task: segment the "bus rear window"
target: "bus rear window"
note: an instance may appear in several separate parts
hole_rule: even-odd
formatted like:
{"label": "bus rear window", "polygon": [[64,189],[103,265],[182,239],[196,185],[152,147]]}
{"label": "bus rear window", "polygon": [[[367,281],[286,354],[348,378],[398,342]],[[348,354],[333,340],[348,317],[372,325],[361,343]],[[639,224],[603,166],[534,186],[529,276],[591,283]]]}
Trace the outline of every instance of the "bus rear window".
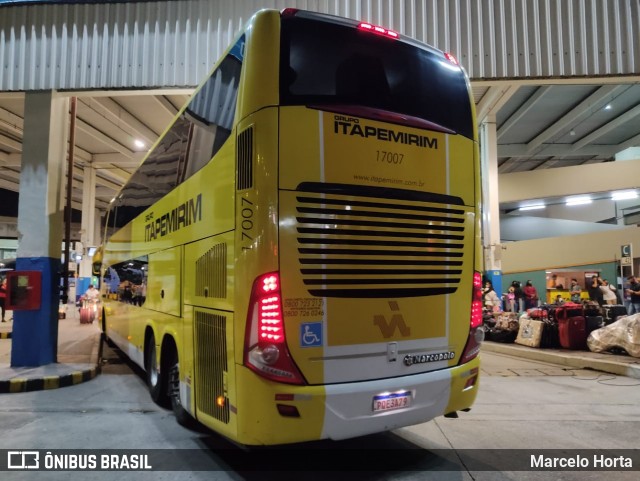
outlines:
{"label": "bus rear window", "polygon": [[474,138],[470,100],[465,77],[461,69],[453,65],[438,53],[414,44],[362,31],[353,26],[293,16],[282,18],[280,105],[339,105],[360,106],[412,116],[434,123],[469,138]]}

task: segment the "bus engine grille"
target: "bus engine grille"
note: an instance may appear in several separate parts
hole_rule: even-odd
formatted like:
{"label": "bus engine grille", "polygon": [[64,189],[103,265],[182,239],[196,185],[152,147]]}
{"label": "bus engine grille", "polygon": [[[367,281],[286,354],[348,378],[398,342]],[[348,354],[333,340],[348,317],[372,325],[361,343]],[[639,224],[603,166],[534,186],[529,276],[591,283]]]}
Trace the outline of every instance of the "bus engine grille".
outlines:
{"label": "bus engine grille", "polygon": [[465,233],[465,222],[468,213],[474,211],[457,197],[396,189],[330,184],[305,183],[298,186],[296,194],[296,220],[298,255],[303,282],[311,295],[321,297],[351,297],[366,298],[430,296],[455,292],[461,279]]}
{"label": "bus engine grille", "polygon": [[[196,395],[197,406],[204,413],[210,415],[224,423],[228,423],[230,418],[229,404],[226,394],[224,375],[228,371],[227,358],[226,325],[226,317],[219,315],[196,310],[194,319],[196,343],[195,359],[197,384]],[[224,396],[224,403],[217,404],[216,400]]]}

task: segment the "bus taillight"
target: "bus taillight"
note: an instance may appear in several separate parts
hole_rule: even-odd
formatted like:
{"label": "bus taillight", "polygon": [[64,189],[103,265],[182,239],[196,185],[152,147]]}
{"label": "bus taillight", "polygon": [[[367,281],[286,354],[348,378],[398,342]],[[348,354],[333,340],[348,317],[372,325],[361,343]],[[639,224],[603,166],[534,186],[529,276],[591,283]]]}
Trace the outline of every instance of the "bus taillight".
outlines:
{"label": "bus taillight", "polygon": [[479,354],[481,344],[484,339],[484,332],[481,328],[482,324],[482,275],[478,272],[474,272],[472,294],[472,298],[470,318],[470,327],[469,334],[466,346],[460,361],[461,364],[468,362],[475,358]]}
{"label": "bus taillight", "polygon": [[471,314],[471,328],[476,328],[482,325],[482,278],[480,272],[474,272],[473,283],[472,305]]}
{"label": "bus taillight", "polygon": [[246,366],[263,376],[276,381],[294,384],[305,384],[304,379],[291,358],[286,343],[280,287],[279,273],[275,272],[259,276],[253,284],[247,320],[244,357]]}

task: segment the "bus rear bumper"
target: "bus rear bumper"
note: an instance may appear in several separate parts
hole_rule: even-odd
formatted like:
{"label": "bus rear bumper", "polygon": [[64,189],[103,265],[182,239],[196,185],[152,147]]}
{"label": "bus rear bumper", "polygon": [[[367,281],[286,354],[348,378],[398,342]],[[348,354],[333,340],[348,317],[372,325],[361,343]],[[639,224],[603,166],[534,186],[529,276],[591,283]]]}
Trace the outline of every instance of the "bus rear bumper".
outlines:
{"label": "bus rear bumper", "polygon": [[[478,388],[479,361],[477,358],[464,365],[421,374],[371,381],[312,386],[296,386],[270,382],[242,366],[237,366],[238,384],[238,429],[236,441],[249,445],[268,445],[328,439],[339,440],[385,431],[426,422],[442,415],[471,407],[475,399]],[[395,394],[407,395],[411,398],[405,407],[374,412],[374,397]],[[296,410],[296,416],[286,416],[279,412],[281,406]]]}
{"label": "bus rear bumper", "polygon": [[[366,382],[326,386],[325,416],[323,426],[322,438],[329,438],[335,440],[350,438],[422,423],[449,412],[470,407],[476,396],[478,385],[477,380],[471,387],[467,386],[467,380],[474,375],[477,377],[479,363],[477,359],[462,366],[431,372],[397,378]],[[375,411],[376,399],[390,395],[410,396],[408,407]]]}

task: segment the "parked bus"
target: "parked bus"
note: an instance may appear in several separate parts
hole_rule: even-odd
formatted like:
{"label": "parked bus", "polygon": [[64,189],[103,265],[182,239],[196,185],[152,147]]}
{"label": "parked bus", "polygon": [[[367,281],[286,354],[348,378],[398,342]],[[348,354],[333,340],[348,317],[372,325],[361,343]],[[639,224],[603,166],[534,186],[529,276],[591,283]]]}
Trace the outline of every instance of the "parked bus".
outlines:
{"label": "parked bus", "polygon": [[385,28],[357,21],[294,9],[261,11],[255,14],[113,201],[108,214],[102,261],[105,335],[145,370],[152,399],[171,405],[180,423],[196,421],[242,444],[255,445],[353,437],[419,423],[471,407],[478,389],[481,312],[479,226],[479,159],[474,107],[467,77],[453,57]]}

